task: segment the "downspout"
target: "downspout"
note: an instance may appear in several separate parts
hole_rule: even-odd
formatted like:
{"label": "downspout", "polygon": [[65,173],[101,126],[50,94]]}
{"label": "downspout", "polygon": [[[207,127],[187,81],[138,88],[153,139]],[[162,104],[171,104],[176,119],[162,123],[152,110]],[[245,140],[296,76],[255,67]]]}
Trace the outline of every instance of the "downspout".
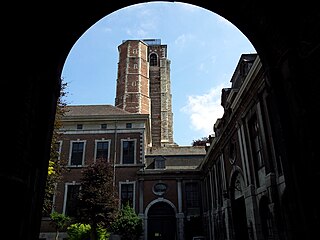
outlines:
{"label": "downspout", "polygon": [[115,128],[114,137],[115,135],[114,140],[115,138],[114,142],[115,140],[114,147],[114,152],[113,167],[113,186],[115,186],[115,180],[116,182],[115,173],[116,172],[115,169],[117,168],[115,168],[117,156],[117,121],[115,121]]}

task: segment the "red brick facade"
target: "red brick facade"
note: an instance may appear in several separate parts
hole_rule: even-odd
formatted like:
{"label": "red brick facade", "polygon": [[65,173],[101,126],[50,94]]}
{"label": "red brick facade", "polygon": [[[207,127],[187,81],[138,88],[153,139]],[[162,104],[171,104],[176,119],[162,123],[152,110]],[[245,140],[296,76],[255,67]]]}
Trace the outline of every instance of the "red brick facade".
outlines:
{"label": "red brick facade", "polygon": [[149,114],[150,112],[149,80],[149,71],[147,55],[147,45],[140,41],[127,41],[118,47],[119,53],[118,74],[116,90],[116,95],[115,106],[123,109],[127,111],[132,113],[136,113]]}
{"label": "red brick facade", "polygon": [[[148,239],[148,234],[157,234],[156,223],[151,220],[155,211],[159,211],[164,207],[172,212],[171,216],[177,227],[172,234],[179,239],[184,239],[185,231],[184,226],[187,222],[187,218],[200,216],[200,205],[198,205],[196,215],[188,210],[185,186],[188,182],[196,183],[200,187],[200,175],[196,168],[202,160],[205,154],[204,147],[179,147],[159,148],[149,147],[151,139],[150,135],[149,114],[133,114],[109,105],[90,105],[86,106],[68,106],[69,110],[67,114],[62,120],[60,147],[60,156],[67,164],[68,171],[64,172],[62,180],[58,184],[54,202],[54,210],[66,214],[68,191],[69,186],[81,185],[82,169],[94,162],[97,152],[97,142],[108,142],[108,159],[115,168],[115,174],[114,183],[119,194],[119,207],[121,207],[122,187],[133,186],[132,206],[143,220],[144,224],[144,238]],[[72,143],[84,143],[82,164],[75,166],[71,166]],[[53,239],[55,230],[50,224],[49,218],[43,217],[40,237],[48,240]],[[123,144],[128,141],[134,143],[134,161],[128,164],[123,162]],[[165,165],[158,166],[155,162],[160,155],[165,160]],[[200,204],[200,188],[196,200]],[[165,189],[158,191],[157,186],[165,186]],[[62,232],[61,237],[66,236],[66,233]]]}

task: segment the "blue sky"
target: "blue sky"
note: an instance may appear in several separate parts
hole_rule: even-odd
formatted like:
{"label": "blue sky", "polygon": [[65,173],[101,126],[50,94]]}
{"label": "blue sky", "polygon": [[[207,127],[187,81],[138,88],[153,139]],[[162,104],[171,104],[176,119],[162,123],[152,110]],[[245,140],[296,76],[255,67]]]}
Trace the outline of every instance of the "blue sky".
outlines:
{"label": "blue sky", "polygon": [[80,37],[71,50],[66,60],[61,76],[67,84],[67,96],[65,100],[68,105],[114,104],[116,85],[118,57],[118,47],[123,40],[134,39],[161,39],[161,43],[167,45],[168,57],[171,61],[171,88],[173,109],[174,139],[176,143],[182,146],[191,145],[193,140],[200,139],[213,133],[213,126],[217,119],[223,116],[223,109],[221,105],[221,92],[222,88],[231,86],[230,80],[241,55],[245,53],[255,53],[256,51],[247,38],[233,25],[225,19],[215,13],[196,6],[179,2],[153,2],[134,5],[121,9],[106,16],[91,27]]}

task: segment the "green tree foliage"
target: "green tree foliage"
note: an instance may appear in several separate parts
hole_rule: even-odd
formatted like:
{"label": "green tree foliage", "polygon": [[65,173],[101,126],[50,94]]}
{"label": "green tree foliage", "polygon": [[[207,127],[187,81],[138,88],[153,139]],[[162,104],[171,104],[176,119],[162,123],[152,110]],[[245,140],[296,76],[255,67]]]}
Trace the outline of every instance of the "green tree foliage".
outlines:
{"label": "green tree foliage", "polygon": [[81,185],[81,189],[79,197],[79,204],[78,208],[79,212],[78,221],[84,223],[90,224],[91,228],[91,240],[97,240],[97,230],[98,226],[108,229],[110,227],[110,223],[113,221],[118,208],[118,199],[116,194],[116,190],[113,183],[113,169],[110,163],[109,163],[103,159],[97,159],[96,162],[90,165],[82,171]]}
{"label": "green tree foliage", "polygon": [[75,223],[73,224],[71,224],[67,229],[68,240],[85,240],[90,239],[90,232],[91,228],[89,224]]}
{"label": "green tree foliage", "polygon": [[99,240],[108,240],[110,236],[110,234],[107,230],[107,229],[102,227],[99,225],[97,229],[98,239]]}
{"label": "green tree foliage", "polygon": [[55,187],[61,178],[62,171],[64,170],[64,165],[65,161],[61,159],[59,155],[58,142],[60,135],[59,130],[61,127],[61,119],[64,115],[66,111],[64,99],[67,93],[65,90],[67,86],[66,82],[62,84],[57,104],[55,119],[51,145],[48,172],[46,184],[44,201],[43,206],[43,216],[49,216],[52,211],[52,200],[55,193],[56,187]]}
{"label": "green tree foliage", "polygon": [[207,137],[203,137],[203,138],[195,140],[193,140],[192,145],[193,146],[206,146],[206,143],[209,142],[209,138]]}
{"label": "green tree foliage", "polygon": [[59,233],[60,231],[65,229],[67,225],[71,222],[71,218],[60,213],[53,211],[50,215],[51,220],[51,224],[54,225],[54,226],[56,230],[56,234],[55,239],[58,240],[59,238]]}
{"label": "green tree foliage", "polygon": [[128,204],[126,204],[120,211],[114,222],[112,223],[111,227],[111,231],[115,234],[121,235],[121,240],[138,240],[140,237],[142,233],[143,229],[143,223],[141,218],[137,215],[132,207]]}
{"label": "green tree foliage", "polygon": [[[90,238],[91,227],[89,224],[77,223],[73,223],[75,224],[71,224],[67,229],[68,240],[89,240]],[[104,227],[98,226],[97,230],[98,240],[108,240],[110,235]]]}

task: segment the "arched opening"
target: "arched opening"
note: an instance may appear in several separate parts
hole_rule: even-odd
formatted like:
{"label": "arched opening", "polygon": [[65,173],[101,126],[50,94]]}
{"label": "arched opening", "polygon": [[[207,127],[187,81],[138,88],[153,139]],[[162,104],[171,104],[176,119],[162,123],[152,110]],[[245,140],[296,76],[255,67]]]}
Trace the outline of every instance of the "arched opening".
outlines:
{"label": "arched opening", "polygon": [[153,54],[150,54],[150,60],[149,58],[150,64],[150,66],[158,66],[158,58],[156,54],[155,53],[151,53]]}
{"label": "arched opening", "polygon": [[[158,47],[148,51],[148,58],[144,60],[143,53],[139,53],[140,57],[135,55],[139,49],[131,45],[130,61],[135,61],[129,69],[136,69],[142,77],[144,61],[149,61],[149,75],[150,83],[154,82],[150,88],[150,98],[155,98],[158,93],[172,92],[172,100],[166,104],[172,105],[173,115],[173,138],[178,145],[191,145],[192,141],[212,134],[214,121],[223,114],[223,109],[220,103],[220,95],[222,87],[229,87],[232,73],[241,54],[246,53],[256,53],[255,49],[243,33],[227,20],[219,15],[198,6],[184,3],[151,2],[133,5],[116,11],[102,18],[87,30],[75,44],[66,59],[62,75],[66,82],[70,82],[68,100],[72,104],[114,104],[114,98],[117,102],[116,106],[123,106],[126,99],[115,96],[114,86],[120,82],[124,84],[126,78],[117,75],[118,53],[125,57],[125,49],[121,47],[127,40],[141,40],[149,45],[167,47],[165,51]],[[170,86],[160,86],[160,77],[156,73],[162,71],[161,76],[169,75]],[[162,121],[161,117],[154,113],[153,121]],[[158,104],[150,107],[152,112],[161,106]],[[169,62],[165,63],[163,58],[167,58]],[[151,76],[157,76],[152,81]],[[211,27],[215,30],[210,32]],[[164,115],[166,110],[162,109]]]}
{"label": "arched opening", "polygon": [[249,239],[249,236],[247,223],[246,204],[245,205],[244,191],[245,187],[244,180],[242,176],[239,172],[235,172],[232,178],[230,189],[231,189],[231,204],[233,220],[233,227],[235,239],[240,240],[245,239]]}
{"label": "arched opening", "polygon": [[263,196],[260,201],[259,206],[260,218],[261,224],[261,228],[262,234],[264,239],[272,239],[273,237],[273,226],[271,213],[269,209],[268,198],[265,196]]}
{"label": "arched opening", "polygon": [[293,202],[288,199],[288,194],[286,188],[282,194],[280,206],[281,212],[281,218],[277,227],[279,228],[279,234],[284,240],[287,235],[289,240],[294,239],[295,239],[295,233],[296,235],[298,231],[299,233],[299,229],[295,229],[300,227],[297,224],[297,220],[294,216],[295,209],[292,203]]}
{"label": "arched opening", "polygon": [[148,240],[174,240],[177,238],[176,225],[176,221],[175,212],[173,208],[167,203],[163,201],[161,201],[153,204],[150,208],[148,212],[148,224],[147,222],[148,230]]}
{"label": "arched opening", "polygon": [[[7,24],[13,24],[3,30],[4,40],[9,51],[4,51],[5,66],[4,79],[11,79],[5,82],[5,89],[15,89],[15,94],[4,96],[2,101],[6,103],[3,110],[9,117],[4,119],[4,126],[15,126],[3,136],[8,139],[4,148],[10,153],[15,153],[12,161],[6,161],[1,169],[2,186],[3,192],[14,192],[2,199],[3,215],[6,219],[3,228],[16,234],[15,239],[36,239],[38,235],[42,199],[47,167],[47,163],[56,102],[58,96],[62,64],[73,45],[83,32],[102,17],[118,9],[141,1],[93,1],[88,4],[77,3],[77,12],[74,4],[68,5],[58,1],[52,2],[49,12],[47,6],[36,3],[8,3],[16,20]],[[319,222],[319,207],[316,198],[310,198],[310,189],[317,189],[319,169],[319,143],[314,130],[318,129],[317,115],[320,109],[316,107],[320,100],[318,92],[320,82],[317,70],[320,62],[319,37],[319,12],[315,1],[297,5],[293,3],[289,12],[288,5],[274,7],[274,3],[266,1],[258,5],[255,1],[233,2],[228,1],[207,3],[194,1],[188,1],[220,14],[236,25],[254,44],[266,69],[275,92],[275,100],[281,110],[279,117],[284,135],[282,142],[285,154],[284,165],[284,174],[287,180],[288,198],[296,210],[294,214],[300,228],[296,238],[311,238],[316,235]],[[28,30],[28,34],[22,35],[20,31],[15,31],[18,22],[20,29]],[[18,111],[16,111],[16,103],[21,103]],[[21,40],[18,45],[16,39]]]}

